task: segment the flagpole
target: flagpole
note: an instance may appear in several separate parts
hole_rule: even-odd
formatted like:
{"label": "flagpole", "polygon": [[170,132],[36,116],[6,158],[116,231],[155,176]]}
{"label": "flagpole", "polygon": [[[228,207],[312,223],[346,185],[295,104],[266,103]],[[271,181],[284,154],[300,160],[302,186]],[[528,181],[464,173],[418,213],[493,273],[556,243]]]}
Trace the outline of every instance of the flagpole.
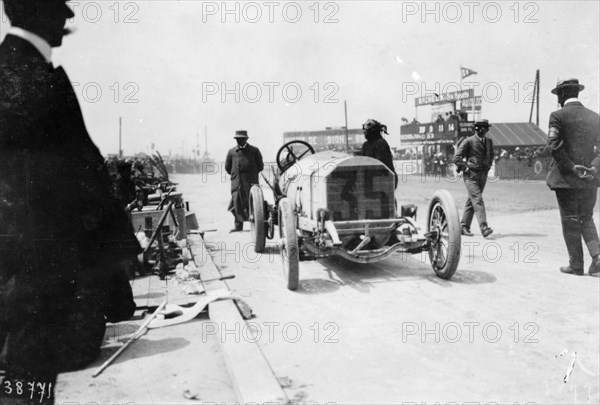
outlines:
{"label": "flagpole", "polygon": [[[472,113],[472,117],[473,121],[476,121],[476,116],[475,118],[476,113],[476,109],[475,105],[476,101],[476,96],[473,88],[472,105],[472,109],[471,107]],[[463,73],[463,68],[461,64],[460,68],[461,86],[461,92],[464,85],[463,81],[466,76]],[[477,74],[477,72],[471,71],[473,70],[467,68],[468,72],[467,71],[467,76],[469,76],[473,74]]]}
{"label": "flagpole", "polygon": [[[459,68],[460,72],[460,90],[462,91],[464,83],[463,82],[464,79],[463,78],[462,63]],[[461,112],[462,110],[462,99],[461,101]],[[456,115],[456,110],[455,113]]]}
{"label": "flagpole", "polygon": [[475,93],[473,88],[473,92],[472,107],[473,119],[474,123],[476,121],[475,114]]}

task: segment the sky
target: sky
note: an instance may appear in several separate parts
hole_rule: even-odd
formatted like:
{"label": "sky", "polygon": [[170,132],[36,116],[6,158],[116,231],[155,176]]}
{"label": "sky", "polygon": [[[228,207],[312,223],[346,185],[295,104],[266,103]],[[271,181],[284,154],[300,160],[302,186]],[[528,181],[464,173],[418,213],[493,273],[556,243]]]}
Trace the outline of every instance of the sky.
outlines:
{"label": "sky", "polygon": [[[202,154],[206,147],[215,160],[222,160],[234,143],[235,130],[247,129],[251,143],[261,148],[266,160],[273,160],[286,131],[318,130],[345,125],[344,100],[347,106],[348,128],[358,128],[371,117],[388,125],[390,145],[398,146],[402,118],[427,121],[428,110],[415,108],[414,97],[455,90],[460,86],[460,66],[478,72],[464,80],[463,88],[471,87],[483,98],[482,117],[494,122],[528,122],[535,70],[540,69],[540,127],[546,132],[549,114],[557,108],[556,97],[549,92],[559,79],[575,77],[587,88],[579,95],[583,103],[594,111],[600,110],[600,2],[596,1],[362,1],[269,1],[245,2],[153,0],[145,1],[70,1],[77,17],[67,24],[76,31],[65,39],[62,47],[54,50],[53,64],[63,66],[74,84],[91,137],[105,155],[119,152],[119,117],[122,117],[122,148],[126,155],[157,150],[164,155],[191,155],[198,146]],[[11,25],[3,13],[0,24],[0,39]]]}

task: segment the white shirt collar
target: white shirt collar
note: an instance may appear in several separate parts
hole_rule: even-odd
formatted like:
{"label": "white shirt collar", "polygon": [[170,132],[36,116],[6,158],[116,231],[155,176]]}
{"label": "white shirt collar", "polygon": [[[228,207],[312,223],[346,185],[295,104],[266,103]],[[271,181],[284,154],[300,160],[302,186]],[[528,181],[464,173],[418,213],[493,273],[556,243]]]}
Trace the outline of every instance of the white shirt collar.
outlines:
{"label": "white shirt collar", "polygon": [[568,103],[575,102],[579,102],[578,98],[576,97],[572,98],[570,98],[565,101],[564,104],[565,106]]}
{"label": "white shirt collar", "polygon": [[40,53],[45,59],[49,64],[51,61],[52,53],[52,49],[48,42],[36,34],[18,27],[11,27],[7,33],[21,38],[27,41],[33,45]]}

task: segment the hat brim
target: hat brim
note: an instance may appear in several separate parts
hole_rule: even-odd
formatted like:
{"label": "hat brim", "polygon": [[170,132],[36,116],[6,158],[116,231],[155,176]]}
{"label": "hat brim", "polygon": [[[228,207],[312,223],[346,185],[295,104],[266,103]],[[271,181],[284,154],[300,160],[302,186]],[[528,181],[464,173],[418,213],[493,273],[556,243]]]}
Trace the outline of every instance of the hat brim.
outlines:
{"label": "hat brim", "polygon": [[492,127],[492,124],[474,124],[475,129],[477,127],[484,127],[488,128]]}
{"label": "hat brim", "polygon": [[578,87],[578,91],[581,91],[585,89],[584,85],[578,84],[563,84],[563,85],[555,87],[555,88],[551,90],[551,93],[556,95],[558,90],[559,89],[569,87]]}
{"label": "hat brim", "polygon": [[240,138],[242,139],[246,139],[250,137],[247,135],[236,134],[234,137],[234,139]]}

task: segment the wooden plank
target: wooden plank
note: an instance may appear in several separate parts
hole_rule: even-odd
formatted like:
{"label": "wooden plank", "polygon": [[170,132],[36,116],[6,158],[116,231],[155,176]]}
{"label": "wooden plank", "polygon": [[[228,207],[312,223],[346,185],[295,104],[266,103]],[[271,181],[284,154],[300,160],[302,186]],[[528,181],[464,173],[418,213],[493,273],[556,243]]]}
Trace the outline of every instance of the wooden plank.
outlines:
{"label": "wooden plank", "polygon": [[[241,332],[245,324],[233,300],[223,300],[209,304],[209,316],[212,322],[215,334],[220,344],[222,354],[236,393],[237,398],[240,403],[268,403],[287,404],[289,401],[261,350],[256,342],[245,340]],[[221,273],[213,261],[209,251],[199,235],[188,235],[188,242],[194,261],[200,272],[202,279],[210,279],[220,277]],[[222,281],[205,283],[206,290],[228,289],[226,282]],[[237,331],[232,334],[226,334],[224,331]]]}
{"label": "wooden plank", "polygon": [[242,403],[265,403],[288,404],[289,401],[272,370],[256,342],[245,339],[242,331],[245,324],[232,300],[214,302],[209,305],[209,317],[214,323],[217,339],[220,343],[221,349],[225,363],[231,377],[238,400]]}
{"label": "wooden plank", "polygon": [[[210,327],[211,321],[205,316],[184,324],[151,330],[137,341],[97,378],[92,378],[92,374],[98,366],[119,348],[123,337],[136,330],[141,321],[131,321],[119,324],[109,324],[100,358],[85,369],[59,375],[55,395],[57,404],[126,404],[164,404],[235,403],[236,397],[216,336],[205,333]],[[202,401],[186,399],[186,394],[196,394]]]}

